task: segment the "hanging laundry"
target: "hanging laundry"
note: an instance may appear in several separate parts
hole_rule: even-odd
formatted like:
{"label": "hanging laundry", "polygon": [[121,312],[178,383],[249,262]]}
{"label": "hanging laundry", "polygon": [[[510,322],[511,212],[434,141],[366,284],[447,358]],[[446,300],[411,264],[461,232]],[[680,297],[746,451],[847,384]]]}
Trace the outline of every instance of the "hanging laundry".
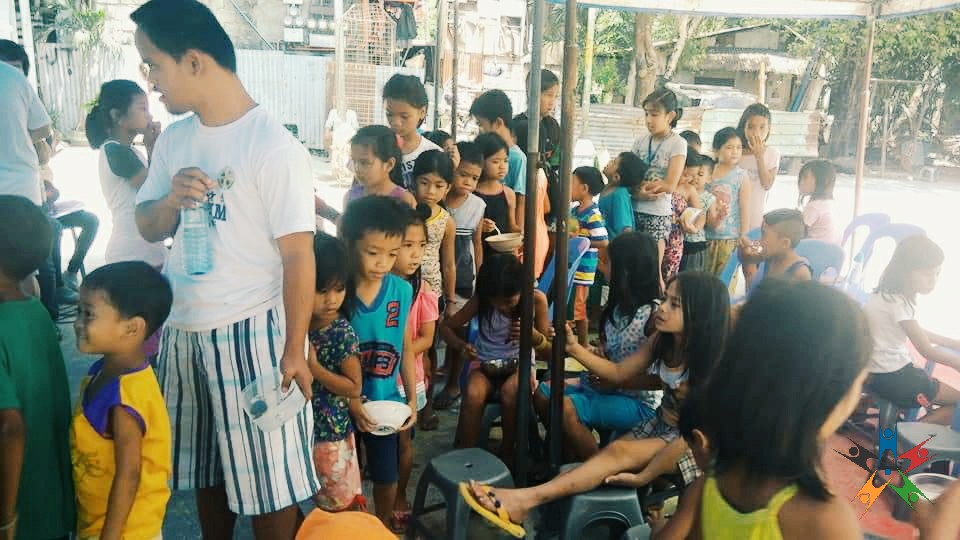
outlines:
{"label": "hanging laundry", "polygon": [[406,48],[410,46],[410,42],[417,37],[417,23],[412,5],[405,3],[389,3],[390,7],[389,13],[396,23],[396,31],[397,47]]}

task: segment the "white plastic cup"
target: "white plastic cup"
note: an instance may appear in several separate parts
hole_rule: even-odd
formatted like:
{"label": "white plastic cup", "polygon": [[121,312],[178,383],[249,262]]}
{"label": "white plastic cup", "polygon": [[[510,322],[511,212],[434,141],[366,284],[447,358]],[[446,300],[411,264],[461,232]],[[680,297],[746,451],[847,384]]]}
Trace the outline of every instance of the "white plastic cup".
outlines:
{"label": "white plastic cup", "polygon": [[291,381],[287,391],[283,392],[281,388],[283,376],[279,370],[273,370],[262,375],[257,379],[250,383],[242,390],[243,406],[244,410],[254,425],[264,432],[275,431],[296,417],[306,404],[306,400],[296,381]]}

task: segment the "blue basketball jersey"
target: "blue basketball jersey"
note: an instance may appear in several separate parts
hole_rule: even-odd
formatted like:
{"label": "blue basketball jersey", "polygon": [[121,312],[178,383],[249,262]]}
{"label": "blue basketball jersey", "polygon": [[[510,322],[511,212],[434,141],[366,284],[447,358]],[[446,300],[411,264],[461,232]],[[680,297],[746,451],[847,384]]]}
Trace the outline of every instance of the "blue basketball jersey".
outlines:
{"label": "blue basketball jersey", "polygon": [[363,371],[363,395],[369,400],[388,400],[405,402],[398,390],[398,383],[408,316],[411,308],[412,300],[412,286],[401,278],[389,273],[383,280],[379,293],[371,305],[366,305],[358,299],[356,307],[350,321],[359,340],[360,355]]}

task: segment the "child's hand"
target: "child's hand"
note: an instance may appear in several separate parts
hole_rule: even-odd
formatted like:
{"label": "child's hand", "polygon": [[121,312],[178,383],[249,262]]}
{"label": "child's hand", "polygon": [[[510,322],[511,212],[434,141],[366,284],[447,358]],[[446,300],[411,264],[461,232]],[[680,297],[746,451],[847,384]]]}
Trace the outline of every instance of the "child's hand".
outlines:
{"label": "child's hand", "polygon": [[408,403],[411,410],[411,415],[404,423],[400,428],[400,431],[405,431],[411,429],[417,422],[417,418],[418,416],[416,406],[416,401],[415,399]]}
{"label": "child's hand", "polygon": [[445,318],[450,318],[454,316],[459,311],[451,300],[447,300],[445,311]]}
{"label": "child's hand", "polygon": [[511,324],[510,335],[509,340],[512,342],[518,342],[520,338],[520,319],[514,319]]}
{"label": "child's hand", "polygon": [[144,130],[143,135],[143,143],[148,148],[152,148],[154,145],[161,132],[161,126],[160,122],[151,121]]}
{"label": "child's hand", "polygon": [[576,352],[580,351],[581,346],[580,346],[578,338],[573,329],[571,325],[568,324],[565,328],[566,328],[566,351],[568,354],[575,355]]}
{"label": "child's hand", "polygon": [[452,145],[447,151],[447,153],[453,163],[453,168],[456,169],[458,168],[460,161],[460,156],[459,151],[456,145]]}
{"label": "child's hand", "polygon": [[764,140],[758,136],[754,136],[748,137],[748,144],[752,154],[757,157],[757,160],[762,160],[766,149],[766,145]]}
{"label": "child's hand", "polygon": [[461,350],[461,354],[464,356],[467,361],[474,361],[478,360],[478,352],[472,344],[466,343]]}
{"label": "child's hand", "polygon": [[483,218],[481,222],[482,232],[487,233],[493,232],[496,228],[495,222],[491,219],[487,218]]}
{"label": "child's hand", "polygon": [[931,503],[924,501],[918,501],[913,516],[913,521],[920,531],[920,538],[924,540],[955,540],[960,532],[960,513],[956,512],[956,508],[960,505],[960,482],[952,482],[948,488]]}
{"label": "child's hand", "polygon": [[353,418],[355,426],[359,432],[372,432],[376,426],[376,422],[368,415],[363,405],[364,398],[358,399],[350,399],[349,404],[350,413]]}

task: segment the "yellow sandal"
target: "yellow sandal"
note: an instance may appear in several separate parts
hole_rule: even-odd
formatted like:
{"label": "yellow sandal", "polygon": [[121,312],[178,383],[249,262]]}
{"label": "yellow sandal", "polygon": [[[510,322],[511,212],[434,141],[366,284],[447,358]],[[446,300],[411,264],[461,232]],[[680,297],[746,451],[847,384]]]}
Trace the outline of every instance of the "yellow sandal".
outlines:
{"label": "yellow sandal", "polygon": [[[489,522],[516,538],[524,538],[526,533],[522,525],[512,522],[506,510],[498,505],[496,514],[486,508],[476,499],[471,491],[468,483],[461,482],[459,485],[460,494],[472,509]],[[488,486],[481,486],[487,496],[496,501],[493,489]]]}

